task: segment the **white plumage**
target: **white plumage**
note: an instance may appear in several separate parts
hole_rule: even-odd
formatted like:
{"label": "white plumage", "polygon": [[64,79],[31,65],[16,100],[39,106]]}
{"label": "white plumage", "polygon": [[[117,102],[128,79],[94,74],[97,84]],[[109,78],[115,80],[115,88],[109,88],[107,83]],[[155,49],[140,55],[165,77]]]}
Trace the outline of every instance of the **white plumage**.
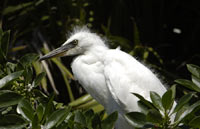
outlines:
{"label": "white plumage", "polygon": [[40,59],[44,59],[58,55],[67,56],[73,55],[77,55],[73,61],[71,66],[73,73],[75,77],[79,82],[91,96],[104,106],[108,113],[118,111],[119,115],[119,118],[116,124],[116,128],[121,129],[127,129],[132,128],[124,118],[125,113],[133,111],[141,111],[137,104],[138,99],[130,93],[137,93],[141,95],[146,99],[150,100],[150,91],[156,91],[161,97],[166,90],[159,80],[149,69],[139,62],[134,58],[128,54],[118,49],[110,49],[106,46],[104,42],[99,36],[94,33],[91,33],[87,28],[83,28],[75,31],[70,37],[60,48],[56,49]]}

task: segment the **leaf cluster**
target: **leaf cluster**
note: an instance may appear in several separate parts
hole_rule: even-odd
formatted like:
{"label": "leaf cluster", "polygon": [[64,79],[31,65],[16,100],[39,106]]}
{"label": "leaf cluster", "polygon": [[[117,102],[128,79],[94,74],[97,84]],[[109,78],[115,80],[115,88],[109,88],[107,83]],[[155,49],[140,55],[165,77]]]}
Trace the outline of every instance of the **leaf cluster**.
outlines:
{"label": "leaf cluster", "polygon": [[133,93],[135,96],[139,98],[139,99],[138,103],[141,108],[142,112],[131,112],[126,114],[126,118],[129,119],[131,125],[132,125],[137,128],[155,128],[166,129],[187,128],[199,128],[200,126],[200,113],[199,115],[200,107],[200,102],[197,98],[197,101],[191,103],[192,98],[198,97],[199,88],[200,80],[199,82],[200,76],[200,69],[197,65],[188,64],[187,67],[190,72],[191,72],[192,76],[192,81],[188,80],[182,79],[175,80],[175,82],[182,85],[193,91],[191,91],[184,94],[176,103],[175,99],[176,91],[176,85],[174,85],[167,91],[161,96],[159,95],[155,92],[151,91],[150,94],[151,101],[149,101],[144,98],[140,95],[135,93]]}

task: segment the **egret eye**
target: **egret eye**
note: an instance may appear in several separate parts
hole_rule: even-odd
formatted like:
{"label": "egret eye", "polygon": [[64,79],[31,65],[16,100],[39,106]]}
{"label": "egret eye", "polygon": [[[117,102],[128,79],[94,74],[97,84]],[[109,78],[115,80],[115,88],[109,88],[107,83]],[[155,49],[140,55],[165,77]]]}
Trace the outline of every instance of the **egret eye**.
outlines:
{"label": "egret eye", "polygon": [[77,41],[76,39],[71,42],[75,45],[79,44],[78,43],[78,39]]}

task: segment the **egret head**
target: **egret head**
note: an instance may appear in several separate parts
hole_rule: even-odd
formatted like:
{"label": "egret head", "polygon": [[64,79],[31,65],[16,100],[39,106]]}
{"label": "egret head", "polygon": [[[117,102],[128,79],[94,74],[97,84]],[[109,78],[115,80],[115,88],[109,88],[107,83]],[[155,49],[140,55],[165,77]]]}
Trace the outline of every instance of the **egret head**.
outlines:
{"label": "egret head", "polygon": [[80,55],[93,49],[100,46],[102,47],[106,47],[103,40],[95,33],[92,33],[88,28],[84,27],[82,28],[74,29],[74,31],[66,42],[58,48],[41,57],[40,60],[43,60],[54,57],[70,56],[75,55]]}

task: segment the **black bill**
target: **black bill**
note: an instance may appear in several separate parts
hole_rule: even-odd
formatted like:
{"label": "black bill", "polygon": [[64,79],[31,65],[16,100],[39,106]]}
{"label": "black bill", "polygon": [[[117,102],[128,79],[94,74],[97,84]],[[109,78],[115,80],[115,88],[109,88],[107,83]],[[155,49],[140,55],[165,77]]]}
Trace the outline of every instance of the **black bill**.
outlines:
{"label": "black bill", "polygon": [[75,47],[76,45],[70,43],[65,45],[64,45],[56,49],[41,57],[40,58],[39,60],[41,61],[44,60],[55,57],[60,57],[64,55],[66,51],[67,51]]}

